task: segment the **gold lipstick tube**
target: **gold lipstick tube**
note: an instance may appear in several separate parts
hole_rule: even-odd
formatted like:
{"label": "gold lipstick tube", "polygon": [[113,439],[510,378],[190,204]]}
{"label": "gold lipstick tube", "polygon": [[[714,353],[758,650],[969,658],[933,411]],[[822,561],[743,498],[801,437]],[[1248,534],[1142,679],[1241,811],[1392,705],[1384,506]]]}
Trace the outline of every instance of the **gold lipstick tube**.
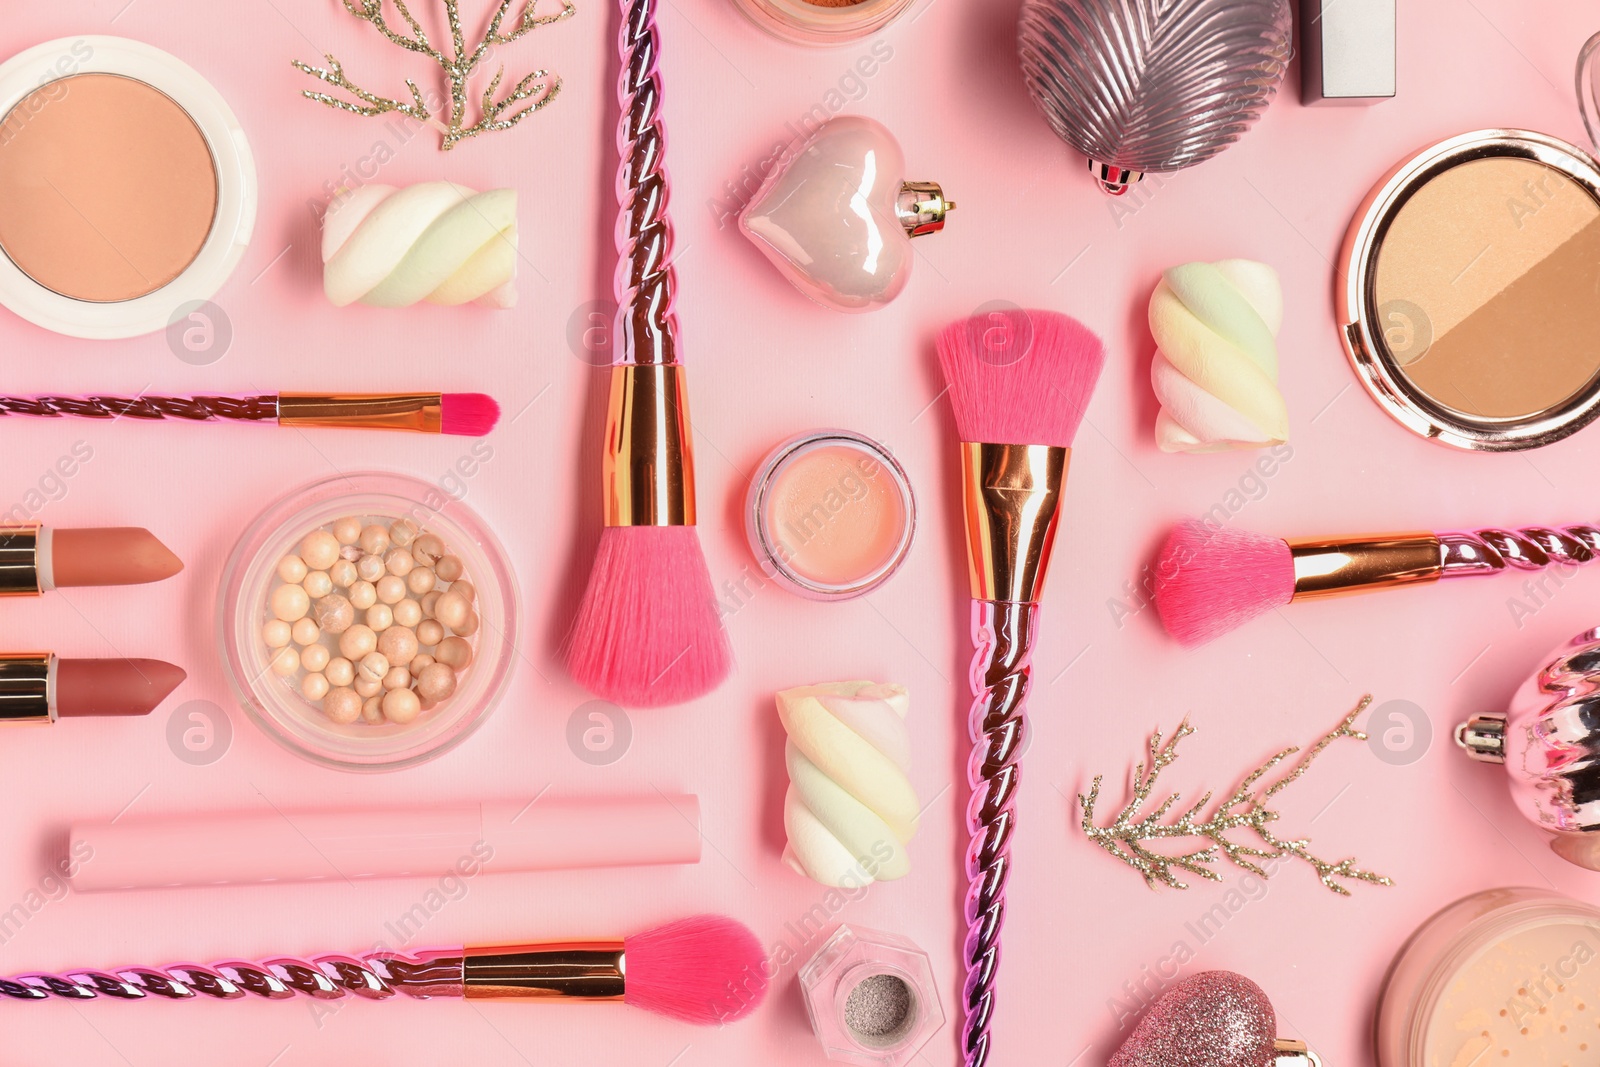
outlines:
{"label": "gold lipstick tube", "polygon": [[0,724],[25,723],[54,723],[57,718],[51,698],[51,676],[54,657],[51,653],[0,653]]}
{"label": "gold lipstick tube", "polygon": [[278,398],[278,423],[283,426],[310,427],[355,427],[439,433],[442,425],[442,399],[439,393],[393,394],[333,394],[283,393]]}
{"label": "gold lipstick tube", "polygon": [[604,520],[605,526],[686,526],[696,524],[692,445],[683,367],[676,364],[625,364],[613,366],[603,462]]}
{"label": "gold lipstick tube", "polygon": [[42,593],[39,571],[39,555],[41,539],[41,525],[35,524],[0,526],[0,597],[36,596]]}
{"label": "gold lipstick tube", "polygon": [[625,992],[625,958],[623,941],[608,941],[463,949],[462,976],[464,998],[470,999],[551,999],[622,1000]]}
{"label": "gold lipstick tube", "polygon": [[1069,448],[1039,445],[1012,445],[963,442],[961,446],[963,499],[972,597],[977,600],[1030,603],[1040,600],[1058,523],[1060,499],[1070,459]]}
{"label": "gold lipstick tube", "polygon": [[1434,533],[1418,532],[1349,538],[1287,541],[1293,565],[1294,583],[1293,600],[1323,598],[1437,580],[1443,573],[1441,542]]}

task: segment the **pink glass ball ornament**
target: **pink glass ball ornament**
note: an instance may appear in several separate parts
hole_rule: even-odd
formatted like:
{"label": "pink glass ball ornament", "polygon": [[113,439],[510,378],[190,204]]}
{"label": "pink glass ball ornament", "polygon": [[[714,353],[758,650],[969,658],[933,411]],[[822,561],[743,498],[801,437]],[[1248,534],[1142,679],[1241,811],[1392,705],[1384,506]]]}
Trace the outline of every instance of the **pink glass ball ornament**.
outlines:
{"label": "pink glass ball ornament", "polygon": [[882,124],[861,116],[842,116],[825,122],[812,133],[795,139],[784,151],[753,198],[738,216],[740,229],[798,290],[819,304],[844,312],[862,312],[885,306],[901,292],[909,279],[913,257],[910,238],[943,230],[946,214],[955,207],[936,183],[903,180],[904,155],[897,141]]}

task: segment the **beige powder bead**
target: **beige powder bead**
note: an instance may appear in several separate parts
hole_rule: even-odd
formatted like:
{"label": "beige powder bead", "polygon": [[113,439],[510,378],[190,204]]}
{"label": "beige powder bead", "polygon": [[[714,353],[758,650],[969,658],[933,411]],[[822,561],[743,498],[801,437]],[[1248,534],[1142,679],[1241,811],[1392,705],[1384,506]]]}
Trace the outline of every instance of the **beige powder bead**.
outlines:
{"label": "beige powder bead", "polygon": [[433,591],[437,584],[437,579],[434,571],[424,567],[416,567],[407,576],[407,587],[411,594],[418,597],[422,596]]}
{"label": "beige powder bead", "polygon": [[329,569],[328,574],[334,586],[341,589],[347,589],[357,581],[359,576],[355,563],[342,559],[333,564]]}
{"label": "beige powder bead", "polygon": [[333,534],[325,530],[318,529],[311,532],[305,537],[300,546],[300,556],[308,568],[315,571],[324,571],[340,557],[340,546]]}
{"label": "beige powder bead", "polygon": [[354,664],[341,656],[330,659],[323,671],[332,686],[339,687],[349,687],[354,680],[355,674]]}
{"label": "beige powder bead", "polygon": [[421,669],[417,676],[417,692],[423,702],[432,705],[447,699],[454,693],[457,683],[456,673],[450,666],[436,662]]}
{"label": "beige powder bead", "polygon": [[472,582],[465,580],[456,581],[451,585],[450,590],[459,594],[470,603],[475,603],[477,594],[475,585]]}
{"label": "beige powder bead", "polygon": [[363,700],[354,690],[345,686],[339,686],[330,689],[324,698],[322,707],[325,715],[333,722],[341,724],[349,724],[355,722],[361,715]]}
{"label": "beige powder bead", "polygon": [[369,679],[357,676],[353,684],[353,689],[364,699],[369,699],[382,693],[381,679]]}
{"label": "beige powder bead", "polygon": [[377,582],[385,573],[386,568],[381,557],[374,555],[363,555],[357,563],[357,571],[359,579],[370,582]]}
{"label": "beige powder bead", "polygon": [[447,553],[443,542],[438,536],[431,533],[423,533],[415,541],[411,547],[412,555],[420,565],[433,567],[439,559]]}
{"label": "beige powder bead", "polygon": [[393,624],[393,609],[387,604],[379,603],[368,609],[365,614],[365,621],[369,628],[380,634],[388,630]]}
{"label": "beige powder bead", "polygon": [[299,653],[293,648],[285,647],[277,650],[270,662],[273,673],[280,677],[287,678],[292,677],[300,671],[300,660]]}
{"label": "beige powder bead", "polygon": [[291,554],[282,558],[277,565],[277,574],[282,581],[289,584],[299,584],[305,577],[310,570],[300,556]]}
{"label": "beige powder bead", "polygon": [[350,587],[349,599],[353,607],[358,610],[366,610],[378,601],[375,586],[369,581],[358,581]]}
{"label": "beige powder bead", "polygon": [[312,673],[306,675],[301,681],[300,689],[303,696],[307,699],[314,702],[322,700],[329,691],[329,684],[325,676],[319,673]]}
{"label": "beige powder bead", "polygon": [[334,536],[340,545],[351,545],[358,542],[363,525],[357,517],[346,517],[335,521],[331,529]]}
{"label": "beige powder bead", "polygon": [[386,575],[374,583],[379,601],[391,606],[406,598],[407,592],[405,583],[403,579],[393,575]]}
{"label": "beige powder bead", "polygon": [[309,573],[301,584],[309,596],[314,600],[330,594],[333,588],[333,583],[327,571],[315,571]]}
{"label": "beige powder bead", "polygon": [[361,717],[363,721],[373,725],[384,723],[384,717],[382,709],[382,693],[369,695],[364,702],[361,708]]}
{"label": "beige powder bead", "polygon": [[409,575],[416,565],[411,553],[401,548],[394,548],[389,551],[384,558],[385,566],[389,574],[403,578]]}
{"label": "beige powder bead", "polygon": [[434,569],[439,578],[447,582],[454,582],[460,580],[464,574],[464,566],[461,560],[453,555],[445,555],[440,558],[435,565]]}
{"label": "beige powder bead", "polygon": [[344,545],[340,551],[340,556],[341,560],[353,563],[357,562],[365,554],[361,552],[359,545]]}
{"label": "beige powder bead", "polygon": [[330,634],[341,634],[354,622],[355,610],[349,599],[341,594],[331,594],[316,601],[312,608],[312,617],[321,630]]}
{"label": "beige powder bead", "polygon": [[422,710],[420,700],[416,694],[408,689],[395,689],[388,692],[383,698],[382,707],[384,715],[389,721],[399,724],[406,724],[415,720]]}
{"label": "beige powder bead", "polygon": [[412,681],[412,676],[410,671],[404,667],[394,666],[388,672],[382,681],[382,685],[385,690],[393,690],[403,688],[410,688]]}
{"label": "beige powder bead", "polygon": [[266,622],[262,628],[262,638],[267,647],[274,649],[281,648],[289,644],[292,639],[292,626],[283,620],[273,619]]}
{"label": "beige powder bead", "polygon": [[339,638],[339,648],[342,656],[354,662],[358,662],[376,649],[378,635],[370,628],[361,624],[355,624],[348,628]]}
{"label": "beige powder bead", "polygon": [[423,595],[420,601],[421,607],[425,618],[434,618],[438,599],[443,596],[443,591],[437,589]]}
{"label": "beige powder bead", "polygon": [[320,673],[329,665],[332,655],[326,646],[319,643],[307,646],[300,652],[300,662],[303,669],[309,672]]}
{"label": "beige powder bead", "polygon": [[270,606],[273,615],[278,619],[291,623],[304,617],[310,609],[310,599],[303,588],[298,585],[285,584],[278,587],[271,593]]}
{"label": "beige powder bead", "polygon": [[382,633],[379,638],[378,651],[387,657],[392,665],[406,666],[411,663],[418,651],[418,640],[414,631],[404,626],[393,626]]}
{"label": "beige powder bead", "polygon": [[412,660],[408,666],[414,675],[420,675],[420,672],[436,662],[433,656],[419,652]]}
{"label": "beige powder bead", "polygon": [[458,670],[465,668],[472,662],[472,647],[464,638],[453,636],[441,641],[435,654],[437,662]]}
{"label": "beige powder bead", "polygon": [[480,616],[475,612],[469,611],[465,620],[458,626],[454,628],[456,634],[465,637],[469,637],[475,634],[480,626]]}
{"label": "beige powder bead", "polygon": [[294,623],[291,629],[291,635],[295,644],[302,646],[310,645],[320,640],[320,631],[314,620],[310,618],[302,618]]}
{"label": "beige powder bead", "polygon": [[389,534],[392,544],[403,548],[409,546],[413,543],[419,532],[416,524],[409,519],[402,518],[393,522],[389,528]]}
{"label": "beige powder bead", "polygon": [[394,620],[397,625],[405,626],[413,629],[421,622],[423,617],[419,603],[415,600],[407,598],[393,606]]}
{"label": "beige powder bead", "polygon": [[447,591],[438,600],[434,609],[434,616],[438,621],[451,630],[458,630],[471,613],[471,606],[463,597],[452,591]]}
{"label": "beige powder bead", "polygon": [[444,627],[437,621],[430,618],[420,623],[416,628],[419,644],[430,647],[437,645],[445,638]]}
{"label": "beige powder bead", "polygon": [[376,681],[380,683],[390,669],[390,664],[387,658],[382,654],[374,651],[363,657],[357,665],[358,679]]}
{"label": "beige powder bead", "polygon": [[390,548],[390,540],[388,532],[384,527],[374,524],[365,527],[362,531],[359,541],[360,546],[365,553],[375,556],[380,556]]}

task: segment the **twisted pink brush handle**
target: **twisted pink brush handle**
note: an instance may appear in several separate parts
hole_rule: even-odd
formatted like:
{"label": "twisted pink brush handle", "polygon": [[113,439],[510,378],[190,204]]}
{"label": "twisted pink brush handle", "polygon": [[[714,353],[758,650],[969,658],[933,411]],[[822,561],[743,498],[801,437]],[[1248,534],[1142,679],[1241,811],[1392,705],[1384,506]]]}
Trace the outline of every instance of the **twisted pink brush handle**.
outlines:
{"label": "twisted pink brush handle", "polygon": [[239,421],[269,421],[278,419],[278,396],[270,394],[232,396],[191,396],[145,395],[130,397],[99,395],[76,396],[46,395],[29,397],[19,396],[0,396],[0,416],[20,416],[49,418],[68,417],[99,419],[129,418],[147,420],[178,419],[196,421],[234,420]]}
{"label": "twisted pink brush handle", "polygon": [[967,772],[971,791],[967,817],[970,840],[965,862],[969,885],[963,912],[968,926],[963,953],[965,966],[963,1050],[967,1067],[983,1067],[989,1057],[996,974],[999,965],[1006,890],[1010,872],[1010,841],[1015,827],[1015,803],[1020,774],[1020,749],[1024,739],[1026,700],[1031,683],[1031,658],[1039,606],[1034,603],[976,601],[972,602],[972,632],[975,652],[969,677],[974,695],[970,716],[970,733],[974,745]]}
{"label": "twisted pink brush handle", "polygon": [[675,274],[670,262],[673,238],[668,212],[669,184],[663,161],[667,141],[660,113],[662,85],[658,69],[660,39],[655,20],[656,0],[621,0],[622,24],[618,40],[620,67],[618,98],[621,114],[617,136],[619,159],[616,190],[619,207],[615,238],[619,256],[614,285],[617,304],[615,362],[623,364],[676,364]]}
{"label": "twisted pink brush handle", "polygon": [[228,961],[206,966],[184,964],[161,968],[127,968],[109,972],[93,970],[75,971],[64,974],[30,974],[0,979],[0,997],[37,1002],[54,997],[84,1001],[101,997],[129,1000],[151,997],[178,1000],[205,998],[235,1000],[253,996],[271,1000],[307,996],[318,999],[340,999],[351,995],[379,1001],[401,994],[415,999],[463,996],[463,952],[456,948],[415,954],[371,953],[360,957],[330,955],[307,958],[284,957],[259,962]]}
{"label": "twisted pink brush handle", "polygon": [[1495,573],[1510,569],[1533,571],[1556,565],[1576,566],[1588,563],[1600,555],[1600,527],[1586,524],[1576,524],[1557,528],[1531,526],[1513,530],[1490,528],[1437,534],[1441,547],[1442,577],[1472,576]]}

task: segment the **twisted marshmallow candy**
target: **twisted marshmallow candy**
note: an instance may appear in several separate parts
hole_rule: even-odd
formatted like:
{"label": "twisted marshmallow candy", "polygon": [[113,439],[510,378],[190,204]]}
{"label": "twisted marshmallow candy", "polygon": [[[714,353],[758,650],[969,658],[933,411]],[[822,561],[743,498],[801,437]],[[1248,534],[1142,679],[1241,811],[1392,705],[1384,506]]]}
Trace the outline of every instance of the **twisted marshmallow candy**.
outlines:
{"label": "twisted marshmallow candy", "polygon": [[853,888],[905,876],[910,862],[904,847],[916,831],[920,806],[907,774],[910,763],[910,738],[905,722],[910,700],[904,685],[851,681],[807,686],[777,693],[778,712],[789,738],[785,756],[791,783],[785,800],[784,817],[789,842],[783,859],[792,869],[824,885]]}
{"label": "twisted marshmallow candy", "polygon": [[358,302],[381,307],[405,307],[422,301],[444,305],[475,303],[498,308],[514,306],[517,253],[516,191],[506,188],[480,193],[466,187],[442,181],[413,185],[403,189],[382,185],[367,185],[336,198],[324,217],[322,248],[325,292],[336,307]]}
{"label": "twisted marshmallow candy", "polygon": [[1163,451],[1198,453],[1261,447],[1287,441],[1288,413],[1277,386],[1278,366],[1275,339],[1282,322],[1282,296],[1276,272],[1266,264],[1245,260],[1225,260],[1214,264],[1192,263],[1166,270],[1149,303],[1149,324],[1157,346],[1150,377],[1162,409],[1156,421],[1156,442]]}

